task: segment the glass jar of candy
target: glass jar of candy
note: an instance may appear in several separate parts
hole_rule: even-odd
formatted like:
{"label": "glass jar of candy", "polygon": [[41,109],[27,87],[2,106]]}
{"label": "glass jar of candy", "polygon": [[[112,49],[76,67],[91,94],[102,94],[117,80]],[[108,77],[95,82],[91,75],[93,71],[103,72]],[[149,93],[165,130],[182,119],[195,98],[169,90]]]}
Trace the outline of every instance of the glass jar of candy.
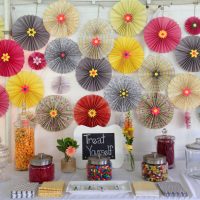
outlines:
{"label": "glass jar of candy", "polygon": [[90,181],[102,181],[111,180],[112,178],[112,164],[110,160],[111,159],[107,157],[93,156],[88,158],[87,169],[87,179]]}
{"label": "glass jar of candy", "polygon": [[168,176],[168,164],[166,160],[166,157],[162,155],[156,153],[156,152],[152,152],[154,153],[148,154],[143,156],[142,169],[142,175],[145,180],[154,182],[158,182],[167,180]]}
{"label": "glass jar of candy", "polygon": [[15,166],[16,170],[22,170],[20,171],[27,170],[28,170],[28,167],[30,160],[34,155],[34,135],[35,123],[28,118],[28,113],[27,113],[24,108],[22,112],[19,116],[17,122],[15,122]]}
{"label": "glass jar of candy", "polygon": [[174,167],[174,149],[175,137],[170,135],[166,135],[167,131],[166,129],[163,129],[163,135],[156,136],[155,138],[157,141],[157,153],[166,156],[166,159],[168,163],[168,168],[171,169]]}
{"label": "glass jar of candy", "polygon": [[40,153],[32,158],[30,162],[29,171],[29,181],[32,182],[36,182],[41,183],[45,181],[52,181],[54,178],[54,170],[53,157],[49,155],[43,154],[45,153]]}
{"label": "glass jar of candy", "polygon": [[185,153],[186,157],[186,174],[191,177],[198,179],[200,179],[200,138],[196,138],[196,142],[195,142],[191,144],[186,145]]}

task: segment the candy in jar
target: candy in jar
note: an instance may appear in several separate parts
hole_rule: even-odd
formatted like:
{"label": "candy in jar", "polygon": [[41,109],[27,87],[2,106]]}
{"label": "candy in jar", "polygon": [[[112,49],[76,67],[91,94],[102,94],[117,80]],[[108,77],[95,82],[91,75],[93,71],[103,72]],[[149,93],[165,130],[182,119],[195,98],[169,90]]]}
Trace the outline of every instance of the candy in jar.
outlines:
{"label": "candy in jar", "polygon": [[100,180],[102,181],[111,180],[112,178],[112,165],[110,159],[107,157],[101,157],[93,156],[88,158],[87,171],[87,179],[91,181],[96,181]]}
{"label": "candy in jar", "polygon": [[158,182],[167,180],[168,174],[168,165],[166,159],[166,157],[162,155],[158,154],[155,152],[151,153],[153,154],[148,154],[143,156],[142,169],[142,175],[145,180],[154,182]]}

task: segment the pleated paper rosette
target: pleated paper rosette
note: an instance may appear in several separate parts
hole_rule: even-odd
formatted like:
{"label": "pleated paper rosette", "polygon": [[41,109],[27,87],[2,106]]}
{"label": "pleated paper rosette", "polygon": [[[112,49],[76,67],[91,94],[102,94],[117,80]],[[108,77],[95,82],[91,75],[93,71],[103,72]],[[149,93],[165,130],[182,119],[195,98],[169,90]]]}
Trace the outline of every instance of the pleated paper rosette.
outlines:
{"label": "pleated paper rosette", "polygon": [[74,118],[78,125],[84,125],[90,127],[94,127],[98,125],[101,126],[106,126],[110,119],[111,112],[109,106],[107,102],[103,97],[96,95],[87,95],[78,100],[78,101],[75,106],[74,111]]}
{"label": "pleated paper rosette", "polygon": [[146,91],[156,92],[166,90],[168,86],[169,83],[174,76],[175,72],[173,67],[171,63],[163,57],[150,55],[144,61],[141,68],[140,67],[139,72],[138,74],[141,85],[145,88]]}
{"label": "pleated paper rosette", "polygon": [[136,0],[120,0],[122,1],[116,3],[112,8],[111,10],[110,17],[111,24],[116,32],[123,36],[127,36],[131,37],[135,35],[136,34],[140,33],[143,29],[146,23],[147,15],[146,8],[140,1]]}
{"label": "pleated paper rosette", "polygon": [[30,55],[29,55],[28,59],[28,63],[31,68],[35,70],[40,70],[46,67],[46,61],[43,53],[38,52],[34,52]]}
{"label": "pleated paper rosette", "polygon": [[44,27],[42,18],[32,15],[26,15],[17,19],[17,21],[13,24],[12,31],[12,35],[13,39],[23,47],[23,49],[30,51],[34,51],[40,49],[46,45],[48,41],[50,36],[49,34]]}
{"label": "pleated paper rosette", "polygon": [[78,64],[81,58],[81,53],[78,46],[75,42],[70,39],[64,38],[57,38],[49,43],[45,51],[45,57],[48,67],[53,71],[62,74],[68,73],[74,70],[75,68]]}
{"label": "pleated paper rosette", "polygon": [[8,79],[6,86],[6,89],[8,93],[10,101],[12,102],[12,104],[18,107],[26,106],[26,108],[29,108],[34,106],[38,104],[41,99],[43,98],[44,92],[44,87],[42,79],[36,74],[33,72],[23,71]]}
{"label": "pleated paper rosette", "polygon": [[136,111],[137,117],[141,124],[148,128],[153,129],[157,129],[165,127],[166,125],[170,123],[173,117],[174,110],[173,106],[168,100],[167,96],[157,93],[152,93],[154,94],[144,95],[142,98],[137,107]]}
{"label": "pleated paper rosette", "polygon": [[109,61],[113,69],[119,72],[124,74],[128,74],[134,72],[140,68],[142,64],[144,57],[144,53],[142,48],[139,42],[133,38],[127,37],[120,37],[116,39],[114,43],[114,46],[108,57],[109,59]]}
{"label": "pleated paper rosette", "polygon": [[141,96],[141,90],[139,84],[132,79],[131,77],[125,76],[117,76],[112,79],[106,87],[104,91],[104,96],[105,98],[108,102],[112,110],[120,112],[126,112],[131,110],[135,108],[140,100]]}
{"label": "pleated paper rosette", "polygon": [[101,19],[97,18],[99,19],[95,19],[91,20],[84,25],[79,36],[79,46],[81,51],[84,56],[93,59],[100,59],[106,57],[111,50],[113,46],[114,37],[114,33],[111,26],[110,25],[106,20]]}
{"label": "pleated paper rosette", "polygon": [[4,37],[4,22],[2,17],[0,17],[0,39],[3,39]]}
{"label": "pleated paper rosette", "polygon": [[177,61],[182,69],[187,71],[194,72],[200,71],[200,37],[198,36],[186,36],[186,37],[182,39],[180,43],[177,47],[175,51],[175,56]]}
{"label": "pleated paper rosette", "polygon": [[36,117],[37,121],[45,130],[50,131],[60,131],[66,129],[71,123],[73,119],[73,113],[72,108],[68,100],[64,97],[56,95],[51,95],[42,99],[38,105],[36,109]]}
{"label": "pleated paper rosette", "polygon": [[59,0],[50,4],[49,7],[47,7],[43,14],[43,19],[44,25],[48,32],[53,36],[60,37],[64,37],[72,35],[77,29],[79,24],[79,14],[77,9],[69,2],[65,0]]}
{"label": "pleated paper rosette", "polygon": [[144,39],[149,49],[158,53],[166,53],[171,51],[174,50],[179,43],[181,39],[181,30],[179,26],[173,19],[166,17],[158,17],[156,18],[151,20],[147,25],[144,30]]}
{"label": "pleated paper rosette", "polygon": [[51,87],[53,91],[57,94],[63,94],[67,93],[70,89],[70,83],[68,79],[67,80],[65,76],[58,76],[56,77],[55,77],[51,84]]}
{"label": "pleated paper rosette", "polygon": [[8,94],[4,87],[3,88],[0,84],[0,117],[1,117],[7,112],[9,105],[9,99]]}
{"label": "pleated paper rosette", "polygon": [[109,62],[105,59],[93,59],[85,58],[81,60],[77,68],[76,69],[76,78],[80,86],[89,91],[98,91],[104,88],[110,82],[112,75],[112,70]]}
{"label": "pleated paper rosette", "polygon": [[194,109],[200,105],[200,80],[197,76],[187,73],[183,73],[185,74],[179,74],[174,77],[171,81],[168,87],[168,96],[170,100],[174,105],[176,107],[185,111],[187,111],[191,109]]}
{"label": "pleated paper rosette", "polygon": [[200,18],[199,18],[195,16],[191,17],[189,17],[185,22],[185,29],[188,33],[192,35],[196,35],[200,34]]}
{"label": "pleated paper rosette", "polygon": [[19,44],[12,40],[0,40],[0,76],[9,77],[15,75],[20,72],[23,67],[24,61],[24,54],[23,50]]}

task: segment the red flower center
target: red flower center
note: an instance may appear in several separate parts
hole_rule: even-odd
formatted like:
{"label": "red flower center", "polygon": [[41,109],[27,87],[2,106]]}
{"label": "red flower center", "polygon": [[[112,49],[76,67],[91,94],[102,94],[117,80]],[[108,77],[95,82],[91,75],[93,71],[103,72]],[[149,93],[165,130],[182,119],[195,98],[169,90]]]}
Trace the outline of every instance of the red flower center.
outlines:
{"label": "red flower center", "polygon": [[192,28],[197,28],[198,26],[198,24],[196,23],[192,23]]}
{"label": "red flower center", "polygon": [[99,46],[101,42],[101,40],[97,37],[95,38],[93,38],[92,41],[92,45],[95,46]]}
{"label": "red flower center", "polygon": [[128,23],[133,21],[133,17],[132,14],[128,14],[128,13],[124,15],[124,21]]}
{"label": "red flower center", "polygon": [[21,88],[21,92],[25,94],[29,92],[29,86],[25,85],[24,84]]}
{"label": "red flower center", "polygon": [[153,107],[151,110],[151,114],[155,116],[159,115],[160,113],[160,108],[156,107]]}
{"label": "red flower center", "polygon": [[57,22],[61,24],[65,22],[66,20],[66,16],[64,14],[61,14],[57,15]]}
{"label": "red flower center", "polygon": [[129,51],[124,51],[123,53],[123,57],[126,59],[128,59],[131,55]]}
{"label": "red flower center", "polygon": [[64,59],[66,55],[65,52],[61,52],[60,54],[60,58]]}
{"label": "red flower center", "polygon": [[183,88],[182,94],[187,97],[187,96],[191,95],[191,89],[187,88],[185,88],[184,90]]}

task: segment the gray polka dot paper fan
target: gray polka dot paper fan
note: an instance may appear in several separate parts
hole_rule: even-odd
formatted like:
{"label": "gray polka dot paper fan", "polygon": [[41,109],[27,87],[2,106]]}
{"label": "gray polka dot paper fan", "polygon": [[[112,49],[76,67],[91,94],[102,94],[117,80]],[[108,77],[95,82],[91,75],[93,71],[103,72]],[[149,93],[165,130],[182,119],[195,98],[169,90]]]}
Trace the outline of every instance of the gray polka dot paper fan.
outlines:
{"label": "gray polka dot paper fan", "polygon": [[47,46],[45,53],[45,57],[48,67],[53,71],[62,74],[68,73],[74,70],[75,68],[78,64],[81,58],[81,53],[78,46],[75,42],[70,39],[64,38],[57,38],[49,43]]}
{"label": "gray polka dot paper fan", "polygon": [[172,104],[171,104],[166,96],[158,93],[156,93],[152,94],[143,96],[137,107],[136,112],[138,119],[145,127],[152,129],[158,129],[163,127],[170,123],[173,117],[174,109]]}
{"label": "gray polka dot paper fan", "polygon": [[77,68],[76,69],[76,78],[81,87],[89,91],[97,91],[103,89],[108,84],[111,79],[112,75],[112,70],[109,62],[105,59],[94,59],[86,58],[82,60],[81,60]]}
{"label": "gray polka dot paper fan", "polygon": [[68,100],[64,97],[56,95],[50,95],[41,100],[36,109],[36,118],[38,123],[45,129],[49,131],[59,131],[63,130],[68,127],[71,123],[73,118],[73,113],[72,108]]}
{"label": "gray polka dot paper fan", "polygon": [[137,83],[131,78],[127,76],[118,76],[114,78],[110,81],[110,82],[106,87],[104,93],[105,98],[108,102],[111,108],[112,109],[119,112],[125,112],[130,111],[130,110],[135,108],[140,100],[141,96],[141,90],[139,84]]}
{"label": "gray polka dot paper fan", "polygon": [[80,34],[79,39],[79,46],[81,51],[84,56],[93,59],[100,59],[107,56],[108,54],[111,50],[113,46],[114,38],[114,33],[111,26],[110,25],[107,21],[100,19],[96,19],[89,21],[83,28]]}
{"label": "gray polka dot paper fan", "polygon": [[184,38],[183,38],[180,43],[176,48],[175,53],[176,59],[179,64],[181,67],[183,69],[187,71],[194,72],[200,71],[200,37],[198,36],[188,36]]}
{"label": "gray polka dot paper fan", "polygon": [[166,90],[169,83],[174,76],[174,69],[170,63],[164,58],[160,56],[153,56],[151,55],[147,57],[143,63],[141,68],[139,69],[139,73],[138,73],[140,81],[140,82],[144,88],[148,91],[156,92]]}
{"label": "gray polka dot paper fan", "polygon": [[12,31],[12,35],[13,39],[23,47],[23,49],[30,51],[32,51],[40,49],[46,45],[48,41],[50,36],[48,32],[46,30],[43,24],[42,18],[32,15],[26,15],[17,19],[17,21],[13,24]]}

